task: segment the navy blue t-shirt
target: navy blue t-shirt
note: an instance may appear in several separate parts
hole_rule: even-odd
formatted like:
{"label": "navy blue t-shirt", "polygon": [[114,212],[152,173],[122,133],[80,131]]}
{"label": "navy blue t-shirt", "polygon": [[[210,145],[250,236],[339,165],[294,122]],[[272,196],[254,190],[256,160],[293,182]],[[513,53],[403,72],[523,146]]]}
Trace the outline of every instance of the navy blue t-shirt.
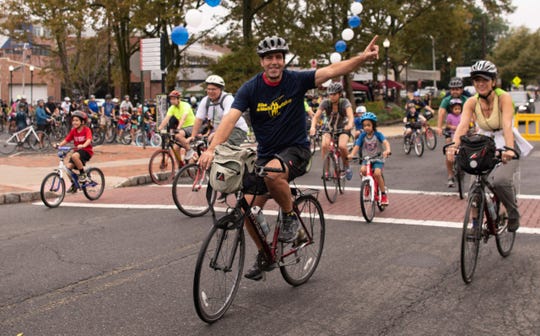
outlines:
{"label": "navy blue t-shirt", "polygon": [[304,96],[307,90],[315,88],[315,70],[309,71],[293,71],[285,70],[280,83],[276,86],[271,86],[265,83],[261,73],[255,76],[241,86],[235,97],[232,107],[241,111],[249,110],[252,125],[258,144],[258,158],[268,158],[291,146],[302,146],[309,147],[309,143],[306,130],[306,121],[304,103]]}

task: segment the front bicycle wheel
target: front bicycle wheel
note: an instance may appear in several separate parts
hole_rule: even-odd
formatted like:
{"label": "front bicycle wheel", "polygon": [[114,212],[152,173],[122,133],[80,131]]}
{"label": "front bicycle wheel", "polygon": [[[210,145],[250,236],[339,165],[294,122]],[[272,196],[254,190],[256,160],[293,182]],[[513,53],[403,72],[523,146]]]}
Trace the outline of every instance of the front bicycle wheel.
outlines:
{"label": "front bicycle wheel", "polygon": [[52,172],[47,175],[43,180],[41,184],[40,191],[40,196],[42,201],[47,207],[52,208],[58,207],[62,202],[65,196],[66,191],[65,184],[64,180],[61,178],[60,174],[56,172]]}
{"label": "front bicycle wheel", "polygon": [[312,156],[313,156],[316,151],[318,147],[318,138],[315,136],[311,136],[310,139],[310,149]]}
{"label": "front bicycle wheel", "polygon": [[463,281],[467,284],[471,282],[476,267],[479,250],[480,242],[482,238],[483,208],[484,210],[484,195],[480,188],[470,193],[463,224],[461,251],[461,272]]}
{"label": "front bicycle wheel", "polygon": [[435,133],[431,127],[427,127],[425,130],[425,135],[424,133],[426,144],[426,145],[430,150],[434,150],[436,148],[437,144],[437,138]]}
{"label": "front bicycle wheel", "polygon": [[[299,242],[299,246],[293,245],[292,249],[283,253],[280,262],[280,271],[285,281],[291,285],[298,286],[308,281],[315,271],[321,258],[324,245],[325,235],[325,225],[324,214],[321,206],[317,199],[311,195],[304,195],[296,199],[294,203],[294,207],[302,224],[300,230],[304,230],[303,235],[305,241]],[[287,245],[282,244],[282,250]]]}
{"label": "front bicycle wheel", "polygon": [[162,138],[160,134],[158,133],[153,133],[150,139],[150,145],[153,147],[160,147],[162,142]]}
{"label": "front bicycle wheel", "polygon": [[138,131],[135,136],[135,142],[136,146],[143,147],[141,146],[146,145],[147,137],[145,133]]}
{"label": "front bicycle wheel", "polygon": [[[497,221],[497,226],[496,243],[497,249],[499,253],[502,257],[506,257],[510,255],[512,249],[514,244],[516,232],[508,232],[508,217],[506,212],[501,212],[497,211],[499,214]],[[500,209],[500,201],[497,201],[496,208],[497,210]]]}
{"label": "front bicycle wheel", "polygon": [[414,147],[415,153],[418,157],[421,157],[423,155],[424,149],[424,142],[422,136],[420,136],[417,134],[412,136],[411,140]]}
{"label": "front bicycle wheel", "polygon": [[116,129],[110,125],[105,128],[105,137],[104,141],[109,144],[115,142],[116,138]]}
{"label": "front bicycle wheel", "polygon": [[404,138],[403,147],[405,154],[409,154],[412,148],[411,143],[411,136],[405,136]]}
{"label": "front bicycle wheel", "polygon": [[340,194],[343,194],[345,191],[347,178],[346,180],[346,174],[344,168],[344,164],[343,159],[340,155],[338,158],[337,165],[337,170],[339,173],[339,186],[338,184]]}
{"label": "front bicycle wheel", "polygon": [[211,205],[215,202],[217,193],[209,188],[209,181],[208,174],[200,168],[198,164],[194,163],[183,166],[176,175],[172,185],[172,193],[173,199],[178,209],[187,216],[192,217],[198,217],[206,214],[209,210]]}
{"label": "front bicycle wheel", "polygon": [[376,204],[374,198],[374,193],[378,191],[374,190],[373,191],[373,187],[369,180],[364,180],[361,185],[360,192],[360,205],[363,216],[368,223],[371,223],[374,217]]}
{"label": "front bicycle wheel", "polygon": [[161,185],[168,184],[172,182],[175,176],[175,162],[173,157],[169,150],[163,150],[163,149],[155,152],[151,157],[149,163],[149,173],[152,180],[155,184]]}
{"label": "front bicycle wheel", "polygon": [[103,172],[98,168],[94,167],[86,170],[87,179],[90,181],[83,183],[82,188],[83,192],[87,199],[92,200],[97,200],[103,193],[105,186],[105,180]]}
{"label": "front bicycle wheel", "polygon": [[339,185],[339,181],[340,177],[337,168],[337,164],[334,157],[332,153],[328,153],[325,158],[323,162],[323,183],[326,197],[330,203],[334,203],[336,199],[338,191]]}
{"label": "front bicycle wheel", "polygon": [[202,245],[197,259],[194,277],[193,296],[195,308],[198,315],[202,320],[208,323],[213,323],[223,316],[232,303],[238,289],[244,264],[245,250],[245,239],[242,226],[238,226],[232,221],[225,223],[231,216],[226,216],[219,220],[219,227],[214,225]]}

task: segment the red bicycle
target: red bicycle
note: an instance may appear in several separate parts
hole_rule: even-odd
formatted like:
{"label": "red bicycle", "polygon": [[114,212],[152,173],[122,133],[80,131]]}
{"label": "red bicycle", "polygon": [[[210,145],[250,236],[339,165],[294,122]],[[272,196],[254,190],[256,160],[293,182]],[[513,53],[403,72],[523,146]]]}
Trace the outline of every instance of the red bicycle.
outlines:
{"label": "red bicycle", "polygon": [[[360,205],[363,216],[368,223],[372,222],[375,214],[375,206],[377,206],[382,213],[386,207],[381,203],[382,195],[377,182],[373,175],[372,163],[377,162],[382,162],[381,152],[374,157],[367,156],[362,159],[366,166],[366,175],[362,177],[362,181],[360,191]],[[384,190],[387,190],[386,186]]]}
{"label": "red bicycle", "polygon": [[346,179],[343,158],[338,146],[338,140],[339,134],[343,132],[341,128],[330,133],[331,138],[329,146],[329,151],[325,156],[323,163],[323,183],[326,197],[330,203],[334,203],[337,197],[338,190],[342,195],[345,190]]}

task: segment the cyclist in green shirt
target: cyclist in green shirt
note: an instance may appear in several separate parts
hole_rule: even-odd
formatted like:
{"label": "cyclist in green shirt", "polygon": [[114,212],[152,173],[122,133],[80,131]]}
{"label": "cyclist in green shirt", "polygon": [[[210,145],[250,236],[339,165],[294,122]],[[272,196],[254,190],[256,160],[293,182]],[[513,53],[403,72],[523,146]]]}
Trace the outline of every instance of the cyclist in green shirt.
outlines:
{"label": "cyclist in green shirt", "polygon": [[185,160],[189,160],[193,156],[194,152],[190,147],[187,139],[191,136],[195,118],[191,105],[188,103],[180,100],[181,94],[178,90],[173,90],[169,95],[171,105],[168,110],[166,116],[158,127],[158,130],[162,131],[165,127],[170,128],[175,128],[180,131],[174,136],[182,145],[182,146],[186,151]]}

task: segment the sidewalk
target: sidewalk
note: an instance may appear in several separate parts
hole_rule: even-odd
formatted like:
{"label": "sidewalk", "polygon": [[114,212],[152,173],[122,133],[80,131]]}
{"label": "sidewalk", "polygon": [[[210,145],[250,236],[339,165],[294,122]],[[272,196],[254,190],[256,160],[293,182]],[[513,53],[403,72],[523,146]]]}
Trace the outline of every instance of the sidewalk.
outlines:
{"label": "sidewalk", "polygon": [[[40,200],[39,191],[41,182],[45,175],[58,166],[58,159],[54,152],[43,153],[26,152],[28,153],[16,153],[9,156],[0,156],[0,204],[7,204]],[[113,144],[94,147],[94,156],[88,165],[98,167],[104,171],[106,189],[131,186],[151,183],[148,173],[148,164],[151,154],[158,149],[149,147],[145,149],[132,145]],[[387,137],[400,136],[403,132],[401,124],[391,126],[382,126],[378,129]]]}

